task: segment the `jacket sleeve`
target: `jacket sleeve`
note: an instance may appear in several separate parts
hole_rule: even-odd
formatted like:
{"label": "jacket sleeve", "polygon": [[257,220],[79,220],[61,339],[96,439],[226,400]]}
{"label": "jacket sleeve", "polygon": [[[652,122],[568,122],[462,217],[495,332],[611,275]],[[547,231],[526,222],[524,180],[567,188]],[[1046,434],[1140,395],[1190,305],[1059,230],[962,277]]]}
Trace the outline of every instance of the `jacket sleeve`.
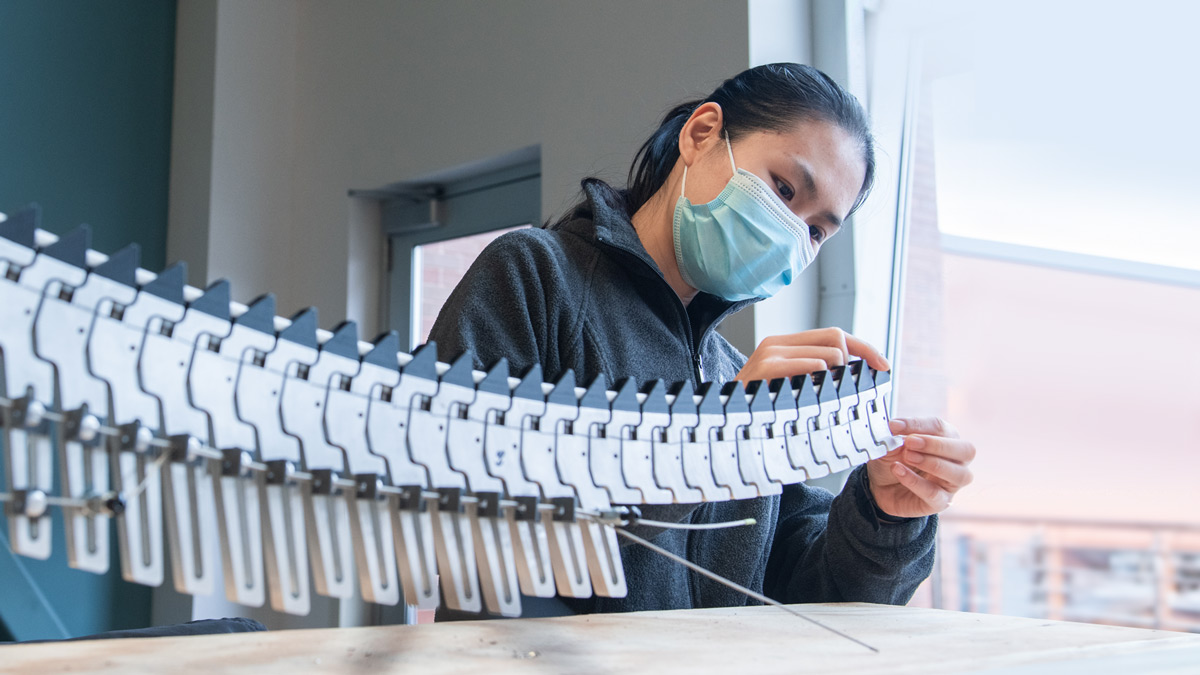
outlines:
{"label": "jacket sleeve", "polygon": [[860,467],[851,474],[844,490],[836,497],[824,489],[795,485],[784,487],[774,541],[764,580],[764,593],[783,603],[815,602],[867,602],[887,604],[905,604],[933,568],[937,516],[887,523],[880,521],[868,496],[865,467]]}

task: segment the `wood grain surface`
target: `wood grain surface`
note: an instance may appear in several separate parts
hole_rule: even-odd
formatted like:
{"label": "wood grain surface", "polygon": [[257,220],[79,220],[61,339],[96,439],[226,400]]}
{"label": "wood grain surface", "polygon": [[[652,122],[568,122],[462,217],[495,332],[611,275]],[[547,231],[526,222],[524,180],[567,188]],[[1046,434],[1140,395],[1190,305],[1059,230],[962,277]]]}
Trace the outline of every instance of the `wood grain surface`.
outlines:
{"label": "wood grain surface", "polygon": [[454,673],[519,671],[525,673],[700,672],[777,673],[815,672],[860,673],[952,673],[985,671],[999,673],[1200,673],[1200,635],[926,609],[860,604],[797,605],[796,609],[878,648],[878,654],[773,607],[756,607],[446,623],[427,625],[285,631],[262,633],[0,646],[0,672],[27,673],[70,672],[146,673],[196,671],[246,673],[371,672]]}

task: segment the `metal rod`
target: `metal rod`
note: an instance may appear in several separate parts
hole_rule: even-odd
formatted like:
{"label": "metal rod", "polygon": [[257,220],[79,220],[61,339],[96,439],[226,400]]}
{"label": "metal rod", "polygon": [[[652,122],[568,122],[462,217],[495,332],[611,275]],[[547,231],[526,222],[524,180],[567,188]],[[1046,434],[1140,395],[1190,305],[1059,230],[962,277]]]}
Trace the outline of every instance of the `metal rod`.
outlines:
{"label": "metal rod", "polygon": [[862,641],[801,613],[768,597],[725,578],[644,539],[618,528],[616,533],[690,569],[695,572],[735,590],[751,598],[766,604],[777,607],[806,621],[866,648],[875,653],[879,653],[878,649]]}
{"label": "metal rod", "polygon": [[757,523],[756,519],[748,518],[743,520],[713,523],[701,523],[697,524],[687,523],[675,523],[637,518],[632,518],[628,525],[633,525],[654,527],[663,529],[684,530],[714,530],[753,525]]}

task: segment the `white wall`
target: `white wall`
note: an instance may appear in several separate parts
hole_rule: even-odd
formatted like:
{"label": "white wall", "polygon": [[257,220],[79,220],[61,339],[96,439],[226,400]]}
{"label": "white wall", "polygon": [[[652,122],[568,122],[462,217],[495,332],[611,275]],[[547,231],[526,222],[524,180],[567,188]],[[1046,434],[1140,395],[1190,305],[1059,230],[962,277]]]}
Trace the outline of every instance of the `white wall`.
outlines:
{"label": "white wall", "polygon": [[[180,0],[177,98],[201,103],[176,109],[173,166],[181,178],[173,182],[168,257],[191,262],[193,284],[225,276],[241,301],[270,290],[279,295],[281,314],[316,304],[326,327],[349,315],[374,329],[379,287],[363,282],[378,277],[382,239],[372,226],[371,211],[347,197],[349,188],[372,188],[535,144],[541,144],[544,218],[556,216],[576,199],[580,177],[597,174],[621,181],[635,150],[670,104],[711,90],[720,80],[746,67],[748,54],[747,5],[741,2],[682,0],[658,1],[511,0],[501,3],[448,0],[428,2],[301,0]],[[215,12],[215,23],[188,19]],[[211,120],[196,111],[211,105]]]}

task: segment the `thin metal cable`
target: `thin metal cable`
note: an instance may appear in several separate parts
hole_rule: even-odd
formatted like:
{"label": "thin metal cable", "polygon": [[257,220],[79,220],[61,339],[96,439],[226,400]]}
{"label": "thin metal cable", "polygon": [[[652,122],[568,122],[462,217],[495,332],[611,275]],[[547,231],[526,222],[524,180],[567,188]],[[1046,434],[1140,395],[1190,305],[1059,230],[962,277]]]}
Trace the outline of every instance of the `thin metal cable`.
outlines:
{"label": "thin metal cable", "polygon": [[620,528],[615,528],[616,533],[690,569],[695,572],[735,590],[751,598],[783,610],[828,631],[868,649],[876,653],[880,653],[878,649],[862,641],[801,613],[787,606],[706,569],[690,561]]}
{"label": "thin metal cable", "polygon": [[713,523],[701,523],[697,524],[685,523],[676,523],[636,518],[630,518],[629,525],[656,527],[656,528],[678,530],[712,530],[725,529],[743,526],[754,525],[758,522],[751,517],[743,520]]}
{"label": "thin metal cable", "polygon": [[169,453],[163,452],[156,457],[152,464],[150,469],[138,484],[130,492],[125,495],[125,499],[130,501],[139,497],[141,493],[145,490],[150,480],[162,467],[170,457]]}

